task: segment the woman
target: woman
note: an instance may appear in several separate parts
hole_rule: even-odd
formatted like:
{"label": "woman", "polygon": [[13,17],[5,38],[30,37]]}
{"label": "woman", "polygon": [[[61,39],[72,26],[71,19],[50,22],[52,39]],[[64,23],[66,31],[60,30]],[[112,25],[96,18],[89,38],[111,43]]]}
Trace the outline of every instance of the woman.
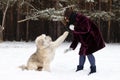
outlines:
{"label": "woman", "polygon": [[[91,66],[90,67],[91,72],[90,70],[89,74],[97,72],[96,71],[96,69],[95,58],[93,54],[95,52],[105,47],[105,43],[104,42],[101,34],[99,29],[90,19],[83,15],[79,13],[74,12],[72,9],[73,8],[67,8],[64,14],[65,20],[66,23],[73,35],[73,40],[70,46],[70,48],[65,50],[65,52],[67,52],[71,50],[74,50],[77,46],[80,41],[81,45],[79,53],[80,57],[79,58],[79,65],[77,66],[77,70],[75,71],[78,71],[83,70],[85,61],[86,60],[86,56],[87,56]],[[74,27],[69,25],[72,25],[70,24],[74,25]]]}

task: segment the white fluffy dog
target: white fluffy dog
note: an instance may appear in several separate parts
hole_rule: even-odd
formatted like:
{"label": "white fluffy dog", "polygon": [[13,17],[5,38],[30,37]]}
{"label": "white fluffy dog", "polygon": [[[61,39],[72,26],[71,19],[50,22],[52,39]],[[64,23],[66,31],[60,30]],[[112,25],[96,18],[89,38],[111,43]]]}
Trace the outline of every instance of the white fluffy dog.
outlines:
{"label": "white fluffy dog", "polygon": [[23,65],[19,67],[22,68],[24,71],[24,69],[31,70],[41,70],[50,71],[50,64],[54,57],[56,48],[65,40],[68,34],[68,33],[66,30],[63,34],[63,35],[60,36],[57,40],[53,41],[52,41],[51,37],[47,36],[44,34],[41,35],[37,37],[35,41],[37,48],[36,52],[29,57],[31,58],[29,58],[26,66]]}

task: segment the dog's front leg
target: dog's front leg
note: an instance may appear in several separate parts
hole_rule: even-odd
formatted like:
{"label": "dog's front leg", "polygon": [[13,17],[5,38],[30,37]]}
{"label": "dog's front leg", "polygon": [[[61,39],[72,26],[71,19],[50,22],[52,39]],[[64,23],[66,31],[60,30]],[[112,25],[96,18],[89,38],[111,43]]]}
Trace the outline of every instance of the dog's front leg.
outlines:
{"label": "dog's front leg", "polygon": [[50,63],[44,63],[43,66],[43,70],[46,71],[50,71],[48,72],[52,71],[50,69]]}
{"label": "dog's front leg", "polygon": [[68,31],[65,31],[61,36],[57,38],[57,41],[56,39],[53,43],[52,41],[52,46],[56,48],[57,47],[65,40],[69,33]]}

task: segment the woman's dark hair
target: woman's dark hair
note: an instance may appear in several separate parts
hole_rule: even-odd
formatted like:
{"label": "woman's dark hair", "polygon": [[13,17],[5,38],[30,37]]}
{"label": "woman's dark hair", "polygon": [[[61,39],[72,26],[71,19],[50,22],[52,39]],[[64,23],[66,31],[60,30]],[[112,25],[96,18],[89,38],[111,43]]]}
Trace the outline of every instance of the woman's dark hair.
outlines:
{"label": "woman's dark hair", "polygon": [[66,8],[66,9],[64,13],[64,17],[68,17],[69,18],[71,14],[72,12],[73,14],[73,8],[71,6],[70,8]]}
{"label": "woman's dark hair", "polygon": [[73,10],[73,7],[69,7],[71,8],[66,8],[65,12],[64,13],[64,17],[66,17],[70,20],[69,21],[68,25],[73,24],[75,21],[76,15],[76,11]]}
{"label": "woman's dark hair", "polygon": [[72,30],[69,29],[69,25],[74,24],[74,23],[76,20],[76,15],[77,17],[76,11],[74,11],[72,7],[70,8],[66,8],[65,12],[64,13],[64,17],[66,17],[70,20],[69,21],[66,26],[67,26],[66,29],[70,32]]}

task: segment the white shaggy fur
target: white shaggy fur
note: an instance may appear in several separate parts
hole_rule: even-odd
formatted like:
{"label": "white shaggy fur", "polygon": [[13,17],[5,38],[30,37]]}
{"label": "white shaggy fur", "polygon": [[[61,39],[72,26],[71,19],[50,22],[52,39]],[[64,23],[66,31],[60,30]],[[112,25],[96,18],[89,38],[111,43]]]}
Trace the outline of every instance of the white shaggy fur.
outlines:
{"label": "white shaggy fur", "polygon": [[56,48],[65,40],[68,34],[68,33],[66,30],[63,34],[63,35],[60,36],[57,40],[53,41],[52,41],[51,37],[47,36],[44,34],[41,35],[37,37],[35,41],[37,48],[36,52],[29,57],[31,58],[29,58],[26,66],[23,65],[19,67],[22,68],[24,71],[24,69],[31,70],[41,70],[50,71],[50,64],[54,57]]}

